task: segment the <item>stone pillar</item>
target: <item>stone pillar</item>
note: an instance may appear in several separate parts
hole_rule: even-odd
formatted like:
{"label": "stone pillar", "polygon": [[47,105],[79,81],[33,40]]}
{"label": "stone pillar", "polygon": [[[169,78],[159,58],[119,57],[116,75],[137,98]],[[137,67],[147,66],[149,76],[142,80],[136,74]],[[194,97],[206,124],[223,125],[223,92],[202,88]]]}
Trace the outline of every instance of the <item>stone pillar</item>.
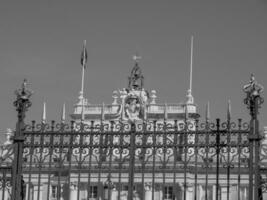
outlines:
{"label": "stone pillar", "polygon": [[184,196],[184,193],[185,189],[183,184],[181,183],[179,183],[179,186],[181,190],[180,193],[181,191],[181,197],[183,200]]}
{"label": "stone pillar", "polygon": [[230,195],[229,193],[230,199],[237,199],[238,198],[237,191],[237,185],[234,185],[230,186]]}
{"label": "stone pillar", "polygon": [[193,189],[192,184],[186,184],[188,185],[187,189],[186,193],[187,191],[186,200],[192,200],[193,198]]}
{"label": "stone pillar", "polygon": [[41,185],[39,186],[41,187],[37,187],[37,191],[38,189],[39,188],[40,192],[39,193],[39,199],[37,200],[43,200],[42,196],[43,194],[43,185]]}
{"label": "stone pillar", "polygon": [[60,192],[59,190],[60,194],[60,200],[64,200],[63,193],[64,195],[63,190],[63,184],[60,184]]}
{"label": "stone pillar", "polygon": [[160,188],[160,190],[155,190],[154,193],[154,198],[155,200],[159,200],[163,199],[163,192]]}
{"label": "stone pillar", "polygon": [[227,187],[223,186],[225,187],[221,187],[221,200],[227,200]]}
{"label": "stone pillar", "polygon": [[152,200],[152,189],[151,184],[147,183],[145,185],[145,196],[144,200]]}
{"label": "stone pillar", "polygon": [[71,184],[70,189],[70,191],[69,200],[77,200],[78,196],[77,186],[73,184]]}
{"label": "stone pillar", "polygon": [[117,200],[118,198],[118,190],[117,192],[116,188],[113,188],[111,191],[111,200]]}
{"label": "stone pillar", "polygon": [[[265,191],[262,195],[262,199],[264,200],[267,199],[267,193]],[[247,198],[244,200],[249,200]]]}
{"label": "stone pillar", "polygon": [[[36,200],[42,200],[42,188],[43,190],[42,185],[38,186],[39,185],[34,185],[32,186],[33,194],[33,198],[31,199]],[[39,197],[38,195],[39,192]]]}
{"label": "stone pillar", "polygon": [[[247,191],[247,187],[244,187],[244,200],[248,200],[248,196],[247,193],[248,195]],[[263,198],[261,199],[266,199],[267,199],[267,197],[267,194],[265,194],[267,193],[263,193]],[[264,194],[266,195],[265,197],[266,197],[266,198],[265,198],[264,198]]]}
{"label": "stone pillar", "polygon": [[213,185],[212,188],[212,200],[216,200],[216,194],[217,196],[216,191],[216,185]]}
{"label": "stone pillar", "polygon": [[199,184],[197,187],[197,191],[198,189],[197,194],[197,198],[198,200],[202,200],[204,197],[204,193],[203,186]]}
{"label": "stone pillar", "polygon": [[1,200],[4,193],[4,200],[8,199],[8,195],[7,197],[8,193],[6,188],[1,188],[0,191],[0,198]]}
{"label": "stone pillar", "polygon": [[[48,184],[47,183],[43,183],[42,188],[42,199],[47,200],[48,192]],[[25,199],[27,200],[27,198]]]}
{"label": "stone pillar", "polygon": [[[4,195],[4,200],[9,200],[11,196],[12,195],[8,192],[7,188],[5,188]],[[1,198],[2,198],[2,197],[1,196]]]}
{"label": "stone pillar", "polygon": [[33,198],[34,200],[38,200],[38,186],[37,185],[33,185]]}
{"label": "stone pillar", "polygon": [[[26,192],[25,199],[28,200],[29,192],[29,183],[27,183],[26,186]],[[0,195],[0,197],[1,197],[1,196]]]}

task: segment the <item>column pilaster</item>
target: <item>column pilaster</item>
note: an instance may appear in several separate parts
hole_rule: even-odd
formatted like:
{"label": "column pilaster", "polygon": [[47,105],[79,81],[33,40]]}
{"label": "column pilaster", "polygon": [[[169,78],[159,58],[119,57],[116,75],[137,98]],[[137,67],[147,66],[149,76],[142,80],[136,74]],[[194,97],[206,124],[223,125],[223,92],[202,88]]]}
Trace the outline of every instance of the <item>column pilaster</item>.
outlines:
{"label": "column pilaster", "polygon": [[113,188],[111,191],[111,200],[117,200],[118,198],[118,192],[116,188]]}
{"label": "column pilaster", "polygon": [[71,183],[70,187],[70,191],[69,200],[77,200],[78,196],[78,192],[77,187],[75,184]]}
{"label": "column pilaster", "polygon": [[145,200],[152,200],[152,187],[150,183],[146,183],[144,187],[145,187]]}
{"label": "column pilaster", "polygon": [[228,187],[225,186],[221,187],[221,200],[227,200],[227,188]]}

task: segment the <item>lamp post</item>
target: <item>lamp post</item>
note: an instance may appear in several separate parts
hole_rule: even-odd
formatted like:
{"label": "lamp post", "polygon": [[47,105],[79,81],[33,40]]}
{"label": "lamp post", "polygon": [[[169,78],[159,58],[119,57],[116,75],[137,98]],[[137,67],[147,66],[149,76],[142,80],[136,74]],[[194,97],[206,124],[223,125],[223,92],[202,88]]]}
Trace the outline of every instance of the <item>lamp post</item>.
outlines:
{"label": "lamp post", "polygon": [[22,174],[23,151],[24,133],[25,123],[24,125],[25,114],[28,109],[31,105],[31,103],[29,99],[33,92],[27,89],[27,82],[25,78],[24,80],[21,89],[16,90],[15,93],[17,98],[14,104],[16,108],[18,120],[17,119],[16,129],[13,140],[14,142],[14,157],[12,169],[12,191],[11,200],[23,200],[25,197],[25,192],[23,188],[24,186],[24,182]]}
{"label": "lamp post", "polygon": [[[248,138],[249,140],[249,193],[249,197],[248,199],[260,200],[260,191],[261,187],[260,178],[260,169],[259,162],[260,160],[259,155],[259,151],[260,141],[262,138],[259,133],[259,122],[257,117],[258,115],[258,108],[259,110],[261,104],[263,104],[264,100],[261,94],[263,90],[263,86],[257,83],[253,74],[252,73],[249,84],[245,85],[243,89],[246,94],[246,99],[245,97],[244,102],[247,106],[250,112],[251,119],[250,122],[250,133]],[[254,178],[254,185],[253,182],[253,176]],[[253,195],[254,193],[254,197],[253,199]]]}

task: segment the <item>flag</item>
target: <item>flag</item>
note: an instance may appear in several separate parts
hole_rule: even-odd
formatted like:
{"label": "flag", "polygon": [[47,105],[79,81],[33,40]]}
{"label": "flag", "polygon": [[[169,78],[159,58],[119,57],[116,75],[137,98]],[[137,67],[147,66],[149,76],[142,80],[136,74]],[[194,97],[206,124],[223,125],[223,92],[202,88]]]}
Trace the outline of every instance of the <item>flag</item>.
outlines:
{"label": "flag", "polygon": [[81,64],[84,68],[86,66],[87,58],[86,42],[86,41],[85,39],[83,46],[83,48],[81,56]]}

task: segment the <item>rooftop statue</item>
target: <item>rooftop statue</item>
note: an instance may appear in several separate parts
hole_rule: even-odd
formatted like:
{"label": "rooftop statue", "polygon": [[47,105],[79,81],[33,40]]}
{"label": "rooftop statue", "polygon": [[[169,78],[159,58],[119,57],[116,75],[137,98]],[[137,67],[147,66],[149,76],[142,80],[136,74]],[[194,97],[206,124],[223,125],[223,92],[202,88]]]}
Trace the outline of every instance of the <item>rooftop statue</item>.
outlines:
{"label": "rooftop statue", "polygon": [[138,60],[142,58],[138,56],[133,56],[134,62],[135,60],[135,65],[132,70],[131,73],[130,77],[129,78],[129,89],[140,90],[143,88],[143,77],[141,69],[138,64]]}

